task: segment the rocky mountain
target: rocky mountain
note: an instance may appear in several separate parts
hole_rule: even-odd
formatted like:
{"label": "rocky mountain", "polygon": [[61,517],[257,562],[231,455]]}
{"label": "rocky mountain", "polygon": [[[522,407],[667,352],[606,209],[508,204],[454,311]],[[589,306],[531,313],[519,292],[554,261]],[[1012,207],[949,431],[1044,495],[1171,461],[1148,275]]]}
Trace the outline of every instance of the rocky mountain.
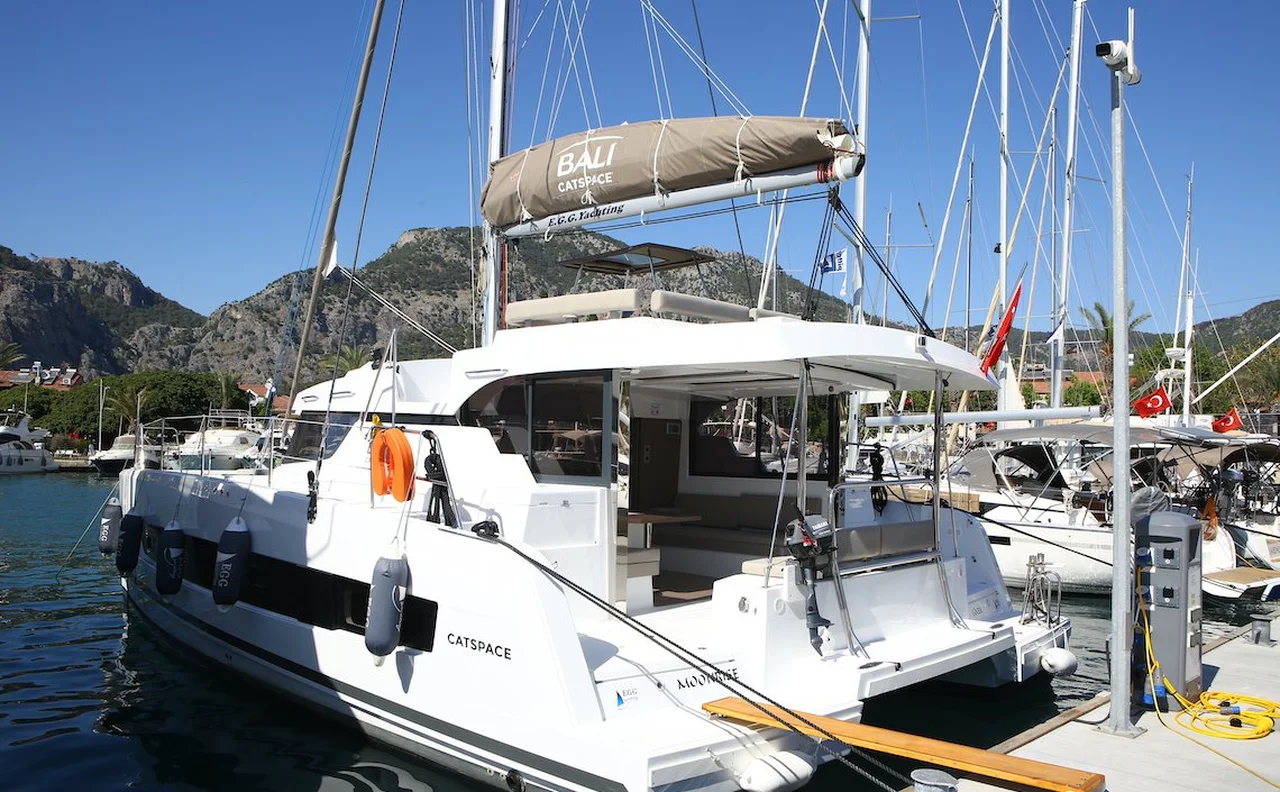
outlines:
{"label": "rocky mountain", "polygon": [[[232,373],[249,382],[290,373],[293,356],[279,354],[288,329],[290,348],[296,343],[300,305],[310,288],[311,272],[286,274],[249,298],[223,305],[206,318],[149,289],[134,274],[116,262],[93,263],[76,259],[22,257],[0,246],[0,343],[17,342],[30,359],[53,365],[67,361],[97,373],[174,369]],[[389,249],[357,272],[359,282],[458,348],[470,346],[480,317],[472,299],[472,258],[481,248],[478,228],[425,228],[406,231]],[[335,273],[325,285],[304,370],[313,380],[322,376],[318,359],[336,349],[340,333],[345,345],[369,349],[384,346],[393,328],[400,328],[399,349],[403,358],[439,356],[445,352],[411,328],[360,287],[352,288],[346,278]],[[515,242],[508,248],[508,300],[626,286],[651,288],[648,275],[626,285],[621,277],[580,274],[559,262],[621,246],[620,242],[598,234],[581,232]],[[661,274],[662,286],[692,294],[748,304],[754,300],[762,265],[755,258],[706,249],[716,260],[702,267],[676,270]],[[1226,344],[1266,338],[1280,329],[1279,301],[1259,305],[1240,316],[1216,320],[1217,330]],[[801,314],[807,285],[781,274],[779,309]],[[815,305],[818,318],[843,320],[846,310],[839,301],[819,292]],[[1027,348],[1030,361],[1044,360],[1046,332],[1032,332]],[[1020,350],[1022,332],[1011,333],[1010,349]],[[1092,368],[1092,358],[1067,361],[1077,368]],[[963,339],[962,327],[950,333],[953,342]],[[968,336],[976,345],[979,328],[973,327]],[[1164,344],[1153,333],[1146,343]]]}
{"label": "rocky mountain", "polygon": [[69,363],[93,372],[115,373],[127,370],[152,344],[152,340],[169,331],[185,332],[204,323],[206,318],[147,287],[138,277],[117,262],[94,263],[72,258],[30,258],[17,255],[10,248],[0,247],[0,343],[16,342],[27,355],[29,363],[38,359],[47,365]]}
{"label": "rocky mountain", "polygon": [[[273,375],[287,326],[294,342],[298,333],[300,304],[310,289],[311,272],[286,275],[245,300],[225,304],[206,318],[148,289],[136,276],[117,263],[96,264],[72,259],[27,258],[0,247],[0,343],[17,342],[30,359],[52,364],[66,361],[102,373],[164,369],[228,372],[256,382]],[[479,229],[437,228],[406,231],[385,253],[356,272],[359,282],[455,346],[470,347],[479,316],[472,299],[472,251],[479,251]],[[347,346],[371,348],[384,346],[393,328],[400,328],[398,346],[402,357],[440,356],[445,352],[413,330],[362,288],[352,288],[346,278],[335,273],[326,284],[317,310],[305,373],[320,377],[319,358],[337,348],[339,333]],[[583,232],[556,236],[550,240],[526,240],[510,245],[507,288],[509,301],[586,290],[651,285],[647,275],[627,285],[621,277],[585,274],[558,265],[561,261],[618,247],[624,243],[601,235]],[[701,296],[745,302],[754,298],[762,267],[757,259],[706,249],[716,260],[706,265],[661,274],[662,286]],[[781,274],[779,309],[801,313],[807,285]],[[817,317],[837,319],[845,315],[841,303],[819,292],[815,300]],[[292,358],[286,355],[282,370],[291,371]]]}

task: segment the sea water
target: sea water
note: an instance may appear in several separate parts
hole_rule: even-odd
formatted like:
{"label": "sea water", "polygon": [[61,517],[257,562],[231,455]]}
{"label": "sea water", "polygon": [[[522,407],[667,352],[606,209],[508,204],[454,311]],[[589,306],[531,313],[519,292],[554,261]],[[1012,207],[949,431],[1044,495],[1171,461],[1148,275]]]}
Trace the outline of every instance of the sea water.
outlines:
{"label": "sea water", "polygon": [[[97,553],[95,514],[114,484],[82,473],[0,477],[0,789],[9,790],[293,790],[469,790],[482,788],[408,757],[371,745],[355,732],[316,718],[311,712],[186,657],[141,620],[127,615],[114,564]],[[866,704],[866,722],[979,746],[991,746],[1107,688],[1105,647],[1109,598],[1096,597],[1065,600],[1063,613],[1074,620],[1073,646],[1081,665],[1073,678],[990,692],[930,684],[878,698]],[[844,766],[824,766],[806,792],[836,792],[879,789]],[[1248,621],[1248,608],[1207,612],[1206,641]],[[883,770],[873,771],[895,789],[907,785]],[[891,764],[901,774],[912,768],[906,763]],[[87,526],[80,548],[67,556]],[[1105,718],[1105,707],[1090,717]]]}

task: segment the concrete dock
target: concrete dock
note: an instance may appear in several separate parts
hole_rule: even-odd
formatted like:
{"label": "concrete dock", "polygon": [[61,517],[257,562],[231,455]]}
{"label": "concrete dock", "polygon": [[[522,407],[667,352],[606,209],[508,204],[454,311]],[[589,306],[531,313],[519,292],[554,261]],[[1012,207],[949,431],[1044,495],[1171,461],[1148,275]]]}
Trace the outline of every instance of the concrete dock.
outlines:
{"label": "concrete dock", "polygon": [[[1109,701],[1105,694],[990,749],[994,752],[1104,774],[1108,792],[1150,792],[1154,790],[1201,792],[1220,789],[1235,792],[1262,792],[1280,789],[1280,730],[1262,738],[1250,740],[1221,739],[1191,732],[1175,724],[1173,714],[1165,713],[1163,726],[1154,712],[1144,711],[1134,719],[1146,731],[1135,738],[1113,736],[1098,730],[1097,725],[1107,720]],[[1280,701],[1280,649],[1249,643],[1249,628],[1245,626],[1208,647],[1203,659],[1203,676],[1207,690],[1254,696]],[[1007,788],[963,778],[956,789],[960,792],[985,792]],[[1253,771],[1255,775],[1228,760],[1233,760]]]}

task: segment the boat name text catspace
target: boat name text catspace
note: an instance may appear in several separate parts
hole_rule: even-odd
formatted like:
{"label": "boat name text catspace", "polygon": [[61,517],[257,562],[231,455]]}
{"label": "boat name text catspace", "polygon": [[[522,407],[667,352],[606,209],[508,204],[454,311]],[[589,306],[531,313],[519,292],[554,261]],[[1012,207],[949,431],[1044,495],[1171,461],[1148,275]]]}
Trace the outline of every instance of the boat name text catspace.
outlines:
{"label": "boat name text catspace", "polygon": [[452,645],[491,655],[506,660],[511,660],[511,648],[485,641],[480,639],[462,636],[452,633],[448,633],[447,642]]}

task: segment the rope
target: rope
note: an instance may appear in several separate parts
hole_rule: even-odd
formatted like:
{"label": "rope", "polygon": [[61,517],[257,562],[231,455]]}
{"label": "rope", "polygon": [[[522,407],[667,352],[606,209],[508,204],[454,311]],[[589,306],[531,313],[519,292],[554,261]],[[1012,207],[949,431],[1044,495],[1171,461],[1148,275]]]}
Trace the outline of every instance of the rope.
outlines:
{"label": "rope", "polygon": [[116,494],[119,485],[118,481],[113,486],[107,496],[96,510],[85,527],[77,541],[68,553],[64,558],[57,572],[54,577],[55,584],[59,582],[60,575],[64,571],[69,560],[78,548],[92,526],[98,520],[101,513],[111,498]]}
{"label": "rope", "polygon": [[[1151,639],[1149,618],[1140,585],[1137,590],[1139,610],[1141,614],[1149,683],[1156,716],[1161,725],[1172,732],[1204,748],[1231,763],[1275,789],[1280,789],[1280,785],[1240,762],[1184,732],[1173,728],[1165,719],[1159,704],[1162,685],[1184,709],[1175,716],[1175,722],[1185,729],[1208,736],[1225,739],[1244,740],[1259,739],[1274,730],[1275,718],[1280,716],[1280,703],[1264,699],[1223,692],[1205,691],[1194,704],[1181,696],[1168,678],[1164,676],[1155,657]],[[1235,708],[1235,712],[1224,714],[1222,708]],[[1254,709],[1241,709],[1240,704]]]}
{"label": "rope", "polygon": [[908,777],[880,762],[855,746],[849,745],[813,722],[742,681],[728,677],[712,663],[639,621],[497,535],[489,536],[477,533],[478,537],[503,546],[554,580],[578,594],[682,662],[701,672],[732,695],[739,697],[767,717],[776,719],[776,715],[746,695],[743,691],[781,711],[791,718],[821,735],[825,740],[836,744],[840,749],[829,747],[824,741],[806,734],[798,728],[788,723],[781,724],[789,731],[812,740],[816,747],[888,792],[896,792],[893,788],[853,763],[839,751],[845,750],[857,755],[888,773],[899,782],[912,783]]}

